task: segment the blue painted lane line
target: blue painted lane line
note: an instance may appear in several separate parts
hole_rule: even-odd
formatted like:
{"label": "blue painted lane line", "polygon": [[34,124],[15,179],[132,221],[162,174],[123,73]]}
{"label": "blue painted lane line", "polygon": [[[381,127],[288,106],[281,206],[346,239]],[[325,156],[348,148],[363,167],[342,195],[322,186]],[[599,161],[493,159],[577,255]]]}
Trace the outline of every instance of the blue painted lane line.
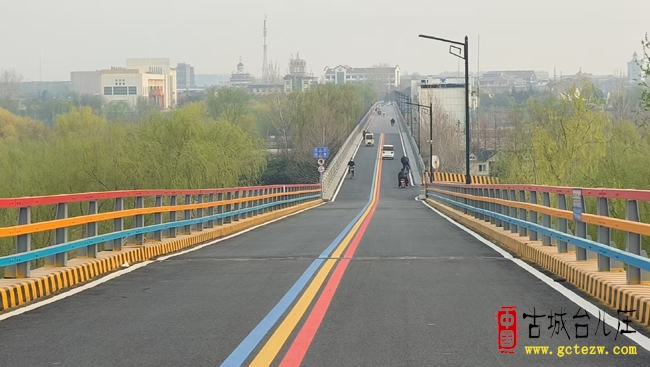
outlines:
{"label": "blue painted lane line", "polygon": [[305,271],[291,288],[276,305],[248,335],[220,366],[222,367],[237,367],[242,366],[260,342],[269,332],[287,310],[293,303],[322,264],[331,254],[371,204],[372,200],[377,173],[378,164],[375,164],[375,169],[373,174],[372,189],[367,203],[356,216],[331,243],[321,254]]}

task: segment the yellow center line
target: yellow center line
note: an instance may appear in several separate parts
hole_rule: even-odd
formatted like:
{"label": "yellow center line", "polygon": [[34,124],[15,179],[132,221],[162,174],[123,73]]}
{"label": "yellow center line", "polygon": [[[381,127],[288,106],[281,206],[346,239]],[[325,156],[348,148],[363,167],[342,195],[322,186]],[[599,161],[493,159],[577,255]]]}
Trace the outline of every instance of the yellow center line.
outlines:
{"label": "yellow center line", "polygon": [[[369,214],[377,199],[379,181],[379,175],[381,171],[378,167],[382,164],[381,155],[381,148],[379,148],[377,156],[376,171],[374,178],[374,192],[370,204],[356,223],[322,267],[296,304],[288,314],[249,366],[252,367],[266,367],[270,366],[289,337],[306,312],[318,292],[338,259],[349,244],[359,228]],[[383,147],[384,137],[382,133],[379,147]]]}

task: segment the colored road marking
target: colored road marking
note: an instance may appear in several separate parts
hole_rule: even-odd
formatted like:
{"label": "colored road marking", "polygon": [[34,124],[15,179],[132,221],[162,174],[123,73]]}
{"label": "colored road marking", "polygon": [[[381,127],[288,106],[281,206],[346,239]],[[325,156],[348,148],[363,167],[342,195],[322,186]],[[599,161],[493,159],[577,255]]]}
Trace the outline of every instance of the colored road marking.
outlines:
{"label": "colored road marking", "polygon": [[[300,366],[305,355],[319,328],[344,274],[373,216],[376,209],[377,205],[373,205],[369,213],[346,252],[344,257],[338,264],[311,312],[302,328],[281,362],[279,367],[295,367]],[[380,188],[378,185],[375,195],[374,202],[379,202]],[[378,172],[381,176],[381,165]]]}
{"label": "colored road marking", "polygon": [[[269,332],[295,300],[305,287],[309,281],[319,268],[342,241],[344,237],[348,234],[354,226],[360,222],[360,218],[368,211],[373,202],[375,188],[381,159],[378,162],[375,166],[371,195],[367,203],[356,216],[331,243],[305,271],[291,288],[276,305],[246,337],[221,365],[221,367],[238,367],[242,365],[261,341]],[[378,158],[381,150],[378,150]],[[383,144],[383,134],[381,140]]]}
{"label": "colored road marking", "polygon": [[[376,204],[377,193],[380,185],[380,178],[381,166],[380,151],[378,151],[372,190],[371,197],[371,205],[367,207],[362,216],[355,224],[355,230],[351,231],[339,245],[329,261],[332,261],[332,266],[322,268],[319,272],[315,279],[309,286],[301,298],[267,342],[249,366],[252,367],[270,366],[289,337],[306,312],[332,268],[337,259],[351,241],[356,231],[364,222]],[[383,146],[383,134],[380,139]]]}

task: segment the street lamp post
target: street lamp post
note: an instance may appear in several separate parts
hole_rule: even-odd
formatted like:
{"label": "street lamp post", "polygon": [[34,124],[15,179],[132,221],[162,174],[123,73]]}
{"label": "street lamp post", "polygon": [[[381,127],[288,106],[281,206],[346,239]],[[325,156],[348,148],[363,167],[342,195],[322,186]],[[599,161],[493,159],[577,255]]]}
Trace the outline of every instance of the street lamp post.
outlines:
{"label": "street lamp post", "polygon": [[427,109],[428,109],[429,117],[429,127],[430,131],[429,148],[430,146],[429,152],[430,150],[429,159],[429,172],[434,172],[433,165],[433,132],[432,128],[433,124],[433,117],[432,119],[433,113],[432,104],[431,102],[428,106],[426,105],[416,104],[418,103],[404,102],[407,104],[413,106],[417,106],[419,110],[420,107]]}
{"label": "street lamp post", "polygon": [[[450,48],[449,53],[464,60],[465,62],[465,114],[466,122],[465,120],[466,138],[466,184],[471,184],[470,169],[470,128],[469,93],[469,70],[468,47],[468,37],[465,35],[464,43],[431,36],[424,35],[420,34],[419,37],[450,43]],[[460,53],[460,48],[453,45],[458,45],[463,46],[463,53],[461,57]],[[452,52],[452,50],[456,50],[457,52]]]}

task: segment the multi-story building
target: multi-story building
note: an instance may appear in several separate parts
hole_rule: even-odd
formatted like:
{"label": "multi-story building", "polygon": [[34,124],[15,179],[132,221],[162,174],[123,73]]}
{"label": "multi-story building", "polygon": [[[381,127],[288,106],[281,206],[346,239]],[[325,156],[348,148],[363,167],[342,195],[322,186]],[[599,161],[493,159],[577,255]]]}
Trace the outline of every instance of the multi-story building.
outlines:
{"label": "multi-story building", "polygon": [[248,84],[246,88],[247,93],[258,95],[261,95],[273,93],[280,93],[284,92],[284,86],[281,84]]}
{"label": "multi-story building", "polygon": [[[154,77],[147,77],[151,80],[163,80],[163,86],[162,95],[158,96],[163,100],[161,106],[164,105],[163,109],[174,108],[177,104],[177,99],[178,95],[177,91],[176,74],[176,69],[171,67],[170,58],[133,58],[126,60],[126,69],[137,69],[143,74],[157,75]],[[160,94],[162,92],[155,92],[156,94]]]}
{"label": "multi-story building", "polygon": [[[459,127],[464,127],[465,119],[465,78],[446,78],[428,78],[417,81],[412,81],[411,88],[411,100],[422,105],[433,105],[434,115],[438,119],[454,124]],[[473,89],[474,83],[473,76],[469,78],[470,91],[470,111],[474,111],[477,105],[478,100]]]}
{"label": "multi-story building", "polygon": [[482,90],[492,92],[500,92],[516,90],[528,90],[538,85],[538,79],[535,71],[529,70],[520,70],[516,71],[489,71],[482,74],[479,80],[479,86]]}
{"label": "multi-story building", "polygon": [[165,92],[165,85],[167,81],[167,76],[161,73],[148,73],[139,69],[111,68],[113,69],[100,71],[100,81],[104,99],[108,102],[125,102],[134,108],[140,98],[145,98],[148,102],[159,106],[163,109],[174,107],[169,105],[171,99]]}
{"label": "multi-story building", "polygon": [[638,56],[636,52],[634,52],[632,60],[627,63],[628,71],[628,81],[633,82],[638,82],[642,80],[643,74],[642,70]]}
{"label": "multi-story building", "polygon": [[383,90],[387,90],[396,87],[400,86],[400,71],[399,66],[389,67],[355,68],[345,65],[340,65],[333,68],[326,67],[324,71],[325,72],[324,79],[326,84],[344,84],[348,83],[359,84],[369,84]]}
{"label": "multi-story building", "polygon": [[247,88],[247,86],[253,83],[254,79],[252,75],[245,71],[244,64],[240,61],[237,66],[237,71],[234,73],[232,73],[228,84],[229,86],[239,88]]}
{"label": "multi-story building", "polygon": [[100,79],[100,71],[79,71],[77,72],[71,72],[71,84],[73,91],[81,95],[101,95],[102,91]]}
{"label": "multi-story building", "polygon": [[307,71],[306,60],[300,58],[299,54],[298,52],[295,58],[292,57],[289,62],[289,73],[283,78],[284,84],[284,91],[288,93],[294,91],[304,91],[309,89],[313,85],[318,84],[318,78],[312,75],[308,75]]}
{"label": "multi-story building", "polygon": [[183,63],[179,63],[176,68],[177,84],[177,90],[188,90],[196,87],[194,68],[189,64]]}

